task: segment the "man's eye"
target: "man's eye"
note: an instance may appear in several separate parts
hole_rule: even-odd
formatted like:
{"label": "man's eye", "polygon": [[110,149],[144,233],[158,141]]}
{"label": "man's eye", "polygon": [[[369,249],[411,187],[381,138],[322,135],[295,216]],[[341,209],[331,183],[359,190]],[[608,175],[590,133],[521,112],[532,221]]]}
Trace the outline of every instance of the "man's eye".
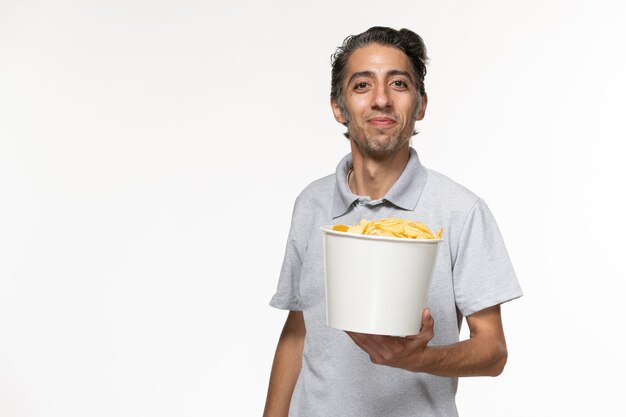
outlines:
{"label": "man's eye", "polygon": [[359,90],[366,89],[368,86],[369,85],[365,82],[360,82],[355,85],[355,89]]}
{"label": "man's eye", "polygon": [[396,87],[405,88],[408,86],[406,82],[401,80],[396,80],[392,82],[392,85]]}

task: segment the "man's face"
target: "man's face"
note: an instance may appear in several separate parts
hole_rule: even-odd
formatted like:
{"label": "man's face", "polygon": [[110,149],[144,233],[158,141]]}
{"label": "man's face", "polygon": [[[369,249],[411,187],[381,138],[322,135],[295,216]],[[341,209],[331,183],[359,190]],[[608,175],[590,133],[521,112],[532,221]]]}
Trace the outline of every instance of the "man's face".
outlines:
{"label": "man's face", "polygon": [[405,146],[408,146],[408,142],[413,133],[416,120],[421,120],[424,116],[427,101],[425,94],[421,99],[416,88],[416,80],[409,58],[399,49],[374,43],[355,50],[348,59],[342,93],[345,113],[335,99],[331,100],[334,116],[338,122],[347,125],[349,138],[364,155],[377,160],[383,160],[392,156]]}

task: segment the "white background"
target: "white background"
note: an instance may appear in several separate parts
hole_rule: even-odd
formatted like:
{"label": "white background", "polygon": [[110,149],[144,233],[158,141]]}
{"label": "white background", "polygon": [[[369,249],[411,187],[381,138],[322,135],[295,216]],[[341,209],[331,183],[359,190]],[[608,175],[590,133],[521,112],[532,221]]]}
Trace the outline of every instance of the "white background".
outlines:
{"label": "white background", "polygon": [[524,2],[484,1],[395,2],[357,1],[278,2],[135,1],[0,1],[0,416],[240,416],[261,414],[275,345],[286,314],[266,305],[275,290],[294,199],[306,184],[332,172],[349,147],[329,108],[330,55],[344,37],[377,25],[412,28],[425,38],[431,60],[426,81],[430,107],[414,142],[424,164],[449,176],[484,198],[497,218],[526,296],[502,307],[511,359],[501,377],[461,379],[457,404],[462,416],[612,415],[623,406],[619,380],[626,370],[623,359],[624,232],[624,108],[626,61],[623,51],[624,13],[607,2],[529,0]]}

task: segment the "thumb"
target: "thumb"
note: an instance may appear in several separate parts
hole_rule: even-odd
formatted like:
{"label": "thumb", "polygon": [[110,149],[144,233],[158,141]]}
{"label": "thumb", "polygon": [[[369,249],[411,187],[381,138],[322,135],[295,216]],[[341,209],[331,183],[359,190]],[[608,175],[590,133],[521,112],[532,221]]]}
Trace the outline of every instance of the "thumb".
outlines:
{"label": "thumb", "polygon": [[433,332],[434,324],[434,320],[428,308],[423,309],[422,320],[422,325],[420,331],[420,333],[431,333]]}

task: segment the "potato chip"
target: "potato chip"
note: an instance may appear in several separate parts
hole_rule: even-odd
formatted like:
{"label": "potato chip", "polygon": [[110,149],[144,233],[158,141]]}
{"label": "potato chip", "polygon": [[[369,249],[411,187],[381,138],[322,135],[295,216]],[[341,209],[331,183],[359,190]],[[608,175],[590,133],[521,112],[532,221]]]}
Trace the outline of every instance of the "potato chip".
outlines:
{"label": "potato chip", "polygon": [[335,225],[331,228],[336,231],[359,234],[402,238],[419,239],[442,239],[443,228],[441,228],[434,235],[431,231],[424,223],[396,218],[388,218],[374,221],[361,220],[359,224],[351,226],[340,224]]}

